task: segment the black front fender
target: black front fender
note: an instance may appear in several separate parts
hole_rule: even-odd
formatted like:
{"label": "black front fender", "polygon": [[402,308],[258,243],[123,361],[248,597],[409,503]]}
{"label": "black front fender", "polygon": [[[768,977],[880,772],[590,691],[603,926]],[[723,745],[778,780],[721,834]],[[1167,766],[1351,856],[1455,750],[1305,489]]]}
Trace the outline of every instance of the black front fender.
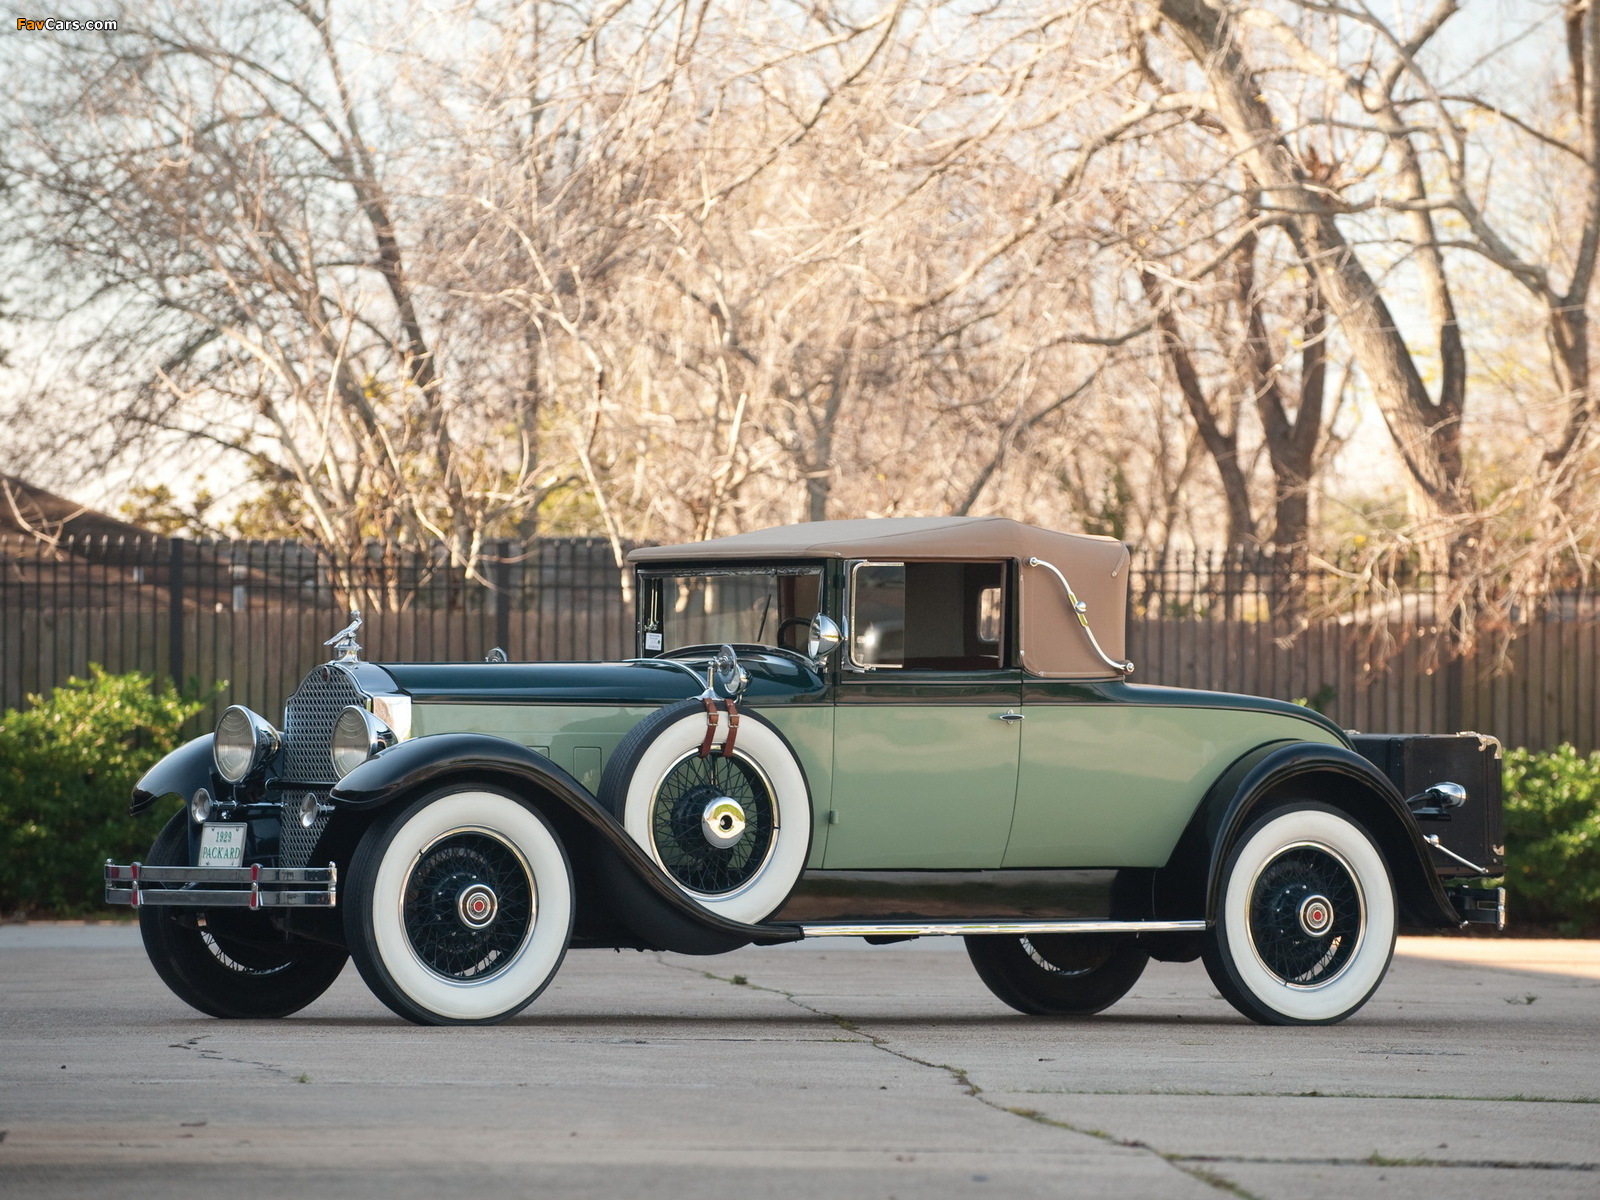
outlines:
{"label": "black front fender", "polygon": [[208,733],[190,741],[162,758],[139,780],[132,791],[129,815],[136,815],[148,809],[155,801],[168,794],[178,794],[187,802],[198,788],[205,787],[217,794],[219,786],[214,776],[212,747],[215,734]]}
{"label": "black front fender", "polygon": [[757,926],[727,920],[694,904],[628,834],[620,822],[569,773],[540,753],[507,739],[484,734],[448,733],[416,738],[391,747],[350,772],[333,789],[330,798],[335,807],[353,812],[372,812],[396,800],[460,779],[499,781],[531,799],[568,841],[579,840],[608,854],[644,886],[638,901],[650,907],[648,912],[615,914],[624,924],[649,930],[648,938],[662,948],[692,953],[719,952],[752,942],[770,943],[800,940],[800,926],[779,923]]}

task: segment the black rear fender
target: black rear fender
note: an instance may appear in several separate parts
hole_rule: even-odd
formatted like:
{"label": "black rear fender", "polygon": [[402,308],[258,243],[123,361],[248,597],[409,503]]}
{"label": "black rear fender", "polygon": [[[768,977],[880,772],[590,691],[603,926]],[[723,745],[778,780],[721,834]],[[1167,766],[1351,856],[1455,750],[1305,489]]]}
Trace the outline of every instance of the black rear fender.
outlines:
{"label": "black rear fender", "polygon": [[[578,903],[576,944],[634,945],[697,954],[724,952],[752,942],[772,943],[799,939],[797,926],[751,926],[727,920],[694,904],[627,833],[621,824],[569,773],[543,755],[507,739],[482,734],[454,733],[423,737],[398,744],[351,771],[334,787],[330,799],[338,810],[317,853],[343,861],[375,817],[396,802],[447,785],[478,783],[504,788],[536,807],[560,836],[572,863]],[[622,906],[596,886],[601,855],[624,868],[637,885]]]}
{"label": "black rear fender", "polygon": [[1214,918],[1219,906],[1226,857],[1244,830],[1258,815],[1296,801],[1318,801],[1347,813],[1372,835],[1391,870],[1402,925],[1430,928],[1457,927],[1461,920],[1433,869],[1426,844],[1399,791],[1388,778],[1364,757],[1346,748],[1315,743],[1275,742],[1258,747],[1230,765],[1209,791],[1164,868],[1156,874],[1155,905],[1157,915]]}

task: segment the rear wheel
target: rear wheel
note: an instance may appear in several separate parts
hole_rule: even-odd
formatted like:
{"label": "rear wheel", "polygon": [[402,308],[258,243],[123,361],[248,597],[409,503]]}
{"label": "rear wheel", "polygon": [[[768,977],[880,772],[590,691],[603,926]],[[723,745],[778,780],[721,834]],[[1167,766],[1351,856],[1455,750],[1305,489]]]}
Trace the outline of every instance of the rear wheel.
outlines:
{"label": "rear wheel", "polygon": [[1225,866],[1221,903],[1203,955],[1209,975],[1223,997],[1250,1019],[1265,1024],[1329,1024],[1341,1021],[1359,1009],[1380,985],[1391,960],[1398,926],[1394,891],[1387,865],[1368,833],[1350,817],[1324,804],[1307,803],[1272,811],[1251,824],[1230,852]]}
{"label": "rear wheel", "polygon": [[[248,1019],[277,1018],[296,1012],[322,995],[339,975],[349,956],[342,950],[318,944],[286,942],[265,912],[236,908],[204,910],[150,905],[139,908],[140,931],[148,955],[159,976],[181,1000],[200,1011],[219,1018]],[[153,843],[147,866],[188,866],[188,815],[182,810],[169,821]]]}
{"label": "rear wheel", "polygon": [[490,1024],[513,1016],[538,996],[559,968],[571,934],[574,909],[570,869],[561,843],[540,814],[506,792],[468,786],[434,792],[378,821],[362,838],[350,867],[345,914],[346,937],[359,972],[377,997],[399,1015],[420,1024]]}
{"label": "rear wheel", "polygon": [[1089,1016],[1111,1006],[1134,986],[1148,962],[1148,955],[1130,939],[1107,935],[1040,934],[1031,937],[971,936],[964,938],[970,959],[982,980],[998,998],[1022,1013],[1039,1016]]}

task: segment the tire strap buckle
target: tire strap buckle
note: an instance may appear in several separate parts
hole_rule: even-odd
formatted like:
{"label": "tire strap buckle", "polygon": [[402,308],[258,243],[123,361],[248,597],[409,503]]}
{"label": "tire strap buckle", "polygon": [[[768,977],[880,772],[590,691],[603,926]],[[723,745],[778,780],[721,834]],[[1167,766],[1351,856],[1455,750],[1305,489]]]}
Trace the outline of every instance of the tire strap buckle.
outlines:
{"label": "tire strap buckle", "polygon": [[710,696],[702,696],[702,700],[707,716],[707,729],[699,751],[699,757],[704,759],[709,757],[718,727],[719,719],[715,702]]}
{"label": "tire strap buckle", "polygon": [[722,747],[722,755],[724,759],[730,758],[733,752],[739,727],[740,717],[736,701],[730,698],[724,702],[729,720],[729,730]]}

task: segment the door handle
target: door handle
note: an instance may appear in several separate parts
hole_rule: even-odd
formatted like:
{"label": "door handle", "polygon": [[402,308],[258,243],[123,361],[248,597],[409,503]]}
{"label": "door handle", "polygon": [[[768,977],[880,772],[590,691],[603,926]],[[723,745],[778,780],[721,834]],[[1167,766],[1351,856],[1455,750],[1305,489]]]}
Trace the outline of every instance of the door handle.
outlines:
{"label": "door handle", "polygon": [[1011,710],[998,714],[993,714],[996,719],[1009,723],[1019,722],[1025,719],[1024,715]]}

